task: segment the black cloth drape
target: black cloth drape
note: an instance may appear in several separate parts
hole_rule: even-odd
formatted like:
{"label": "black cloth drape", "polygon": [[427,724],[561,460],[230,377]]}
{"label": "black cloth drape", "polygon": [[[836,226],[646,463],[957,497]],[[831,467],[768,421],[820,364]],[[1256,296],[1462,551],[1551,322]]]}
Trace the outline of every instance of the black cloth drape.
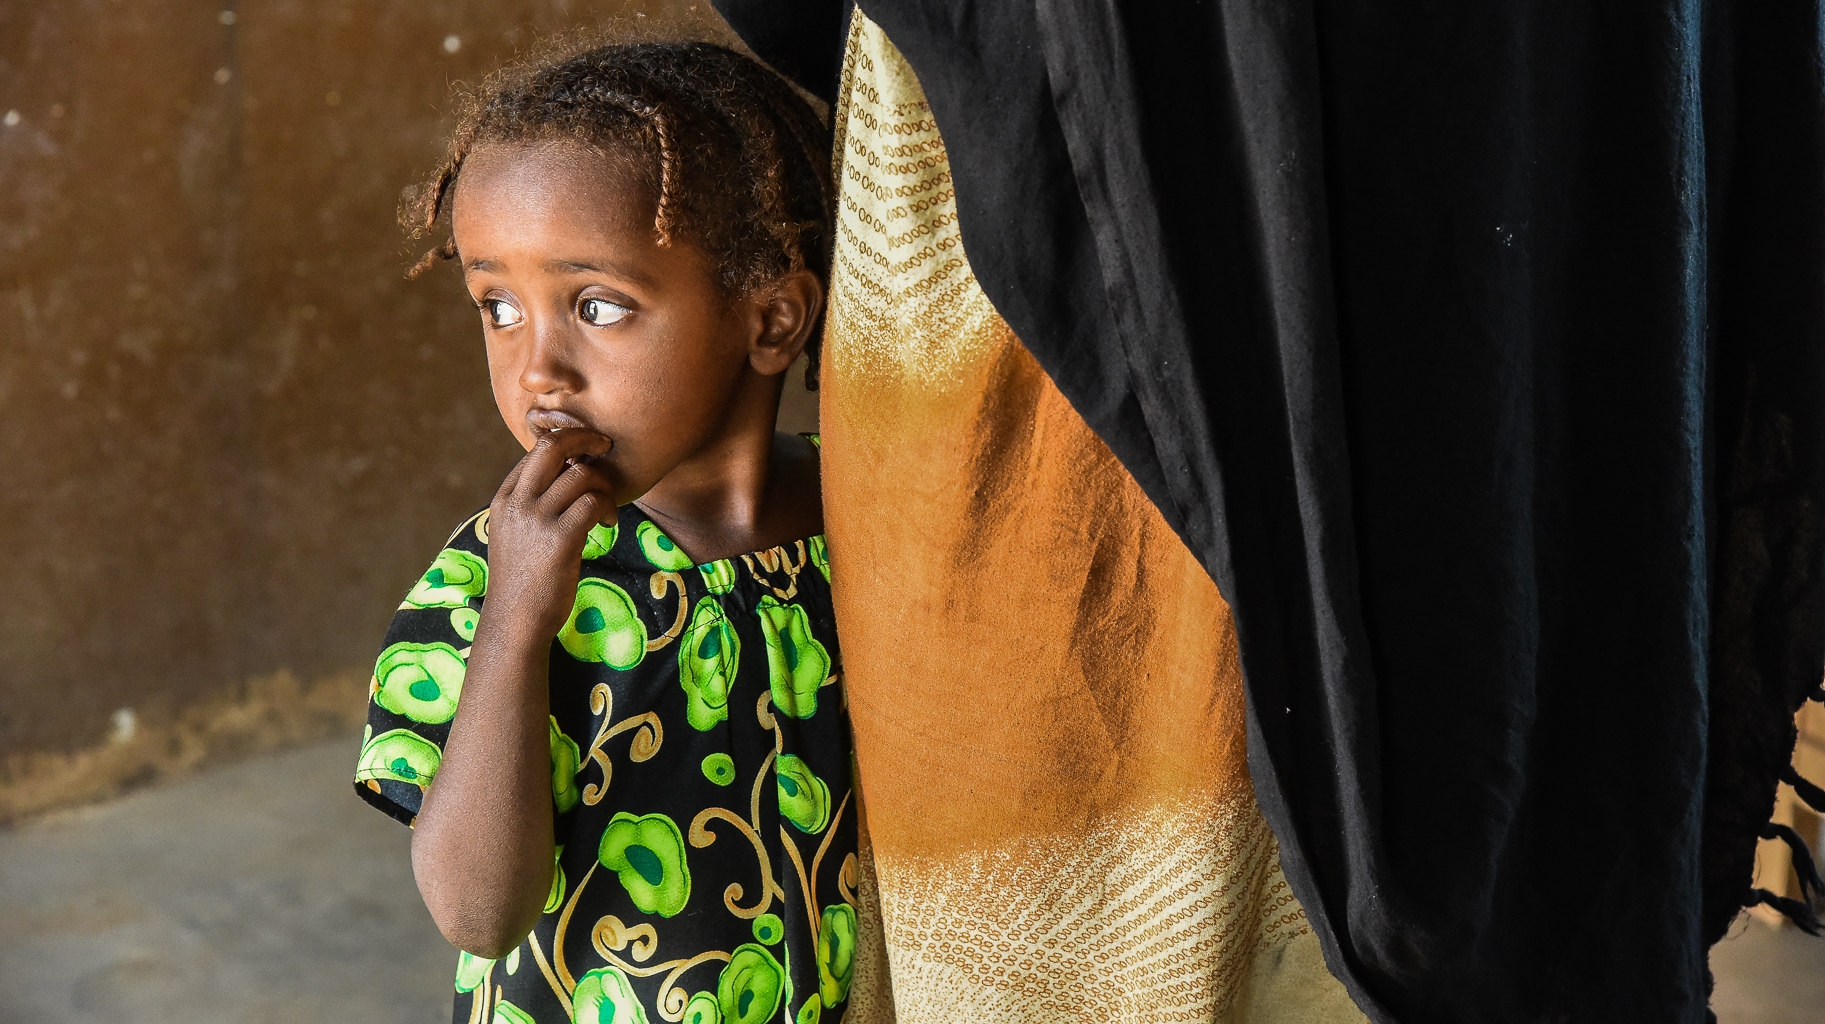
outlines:
{"label": "black cloth drape", "polygon": [[[1825,40],[1819,0],[1450,3],[1418,0],[1104,0],[875,0],[863,5],[917,70],[951,154],[966,247],[986,293],[1068,398],[1134,475],[1216,580],[1235,612],[1250,703],[1250,762],[1258,795],[1332,968],[1376,1021],[1699,1021],[1706,1015],[1706,950],[1749,898],[1754,844],[1794,741],[1792,717],[1825,668]],[[815,92],[831,95],[846,9],[841,3],[715,2],[756,51]]]}

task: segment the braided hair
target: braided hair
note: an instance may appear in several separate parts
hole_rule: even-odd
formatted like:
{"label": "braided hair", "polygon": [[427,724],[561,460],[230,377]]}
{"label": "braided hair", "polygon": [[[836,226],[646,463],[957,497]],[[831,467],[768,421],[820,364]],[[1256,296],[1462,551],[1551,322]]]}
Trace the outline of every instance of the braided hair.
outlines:
{"label": "braided hair", "polygon": [[[626,156],[656,202],[655,233],[661,246],[682,238],[710,255],[723,293],[736,298],[787,273],[808,269],[827,282],[831,227],[829,134],[813,110],[784,80],[751,59],[713,43],[626,43],[591,49],[561,61],[504,69],[468,98],[441,168],[402,202],[400,220],[417,238],[432,233],[447,207],[466,158],[481,145],[573,139],[605,153]],[[408,273],[409,278],[456,254],[453,237],[427,252]],[[816,389],[821,322],[807,345],[807,386]]]}

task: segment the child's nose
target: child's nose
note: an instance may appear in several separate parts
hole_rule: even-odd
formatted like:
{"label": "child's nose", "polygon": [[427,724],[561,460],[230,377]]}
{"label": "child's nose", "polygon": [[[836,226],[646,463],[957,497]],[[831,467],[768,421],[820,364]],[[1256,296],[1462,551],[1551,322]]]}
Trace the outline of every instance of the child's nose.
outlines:
{"label": "child's nose", "polygon": [[561,339],[544,330],[535,330],[534,338],[520,376],[520,383],[523,389],[531,393],[543,395],[561,392],[574,393],[580,390],[583,382],[581,376],[567,357],[567,347]]}

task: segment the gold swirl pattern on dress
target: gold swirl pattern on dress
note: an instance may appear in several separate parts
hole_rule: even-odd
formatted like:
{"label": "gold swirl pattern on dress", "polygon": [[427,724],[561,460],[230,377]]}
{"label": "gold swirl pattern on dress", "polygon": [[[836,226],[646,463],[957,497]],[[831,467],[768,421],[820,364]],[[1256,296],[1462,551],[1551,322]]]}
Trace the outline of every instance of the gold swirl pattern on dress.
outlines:
{"label": "gold swirl pattern on dress", "polygon": [[643,963],[650,959],[657,947],[658,938],[656,929],[650,924],[641,923],[630,927],[614,915],[606,915],[598,920],[591,934],[592,944],[597,951],[606,957],[606,950],[620,951],[627,948],[635,961]]}
{"label": "gold swirl pattern on dress", "polygon": [[602,774],[602,781],[588,783],[582,790],[583,803],[590,806],[598,804],[606,793],[613,775],[612,762],[603,747],[608,740],[627,731],[636,730],[630,745],[629,756],[633,762],[644,762],[656,755],[663,743],[663,724],[655,712],[647,712],[633,716],[612,725],[613,692],[607,683],[596,683],[590,694],[591,713],[600,717],[600,724],[587,753],[587,758],[598,766]]}
{"label": "gold swirl pattern on dress", "polygon": [[[780,601],[791,601],[797,594],[797,578],[809,560],[809,556],[804,540],[796,541],[797,562],[793,561],[791,553],[779,546],[755,553],[742,555],[741,559],[754,579],[771,590]],[[787,577],[787,584],[783,589],[767,577],[784,572]]]}
{"label": "gold swirl pattern on dress", "polygon": [[678,595],[678,605],[674,623],[666,632],[646,642],[645,649],[649,654],[668,645],[684,630],[687,621],[689,601],[684,580],[679,573],[671,571],[660,571],[652,574],[649,584],[651,595],[657,599],[663,599],[668,590],[675,587]]}

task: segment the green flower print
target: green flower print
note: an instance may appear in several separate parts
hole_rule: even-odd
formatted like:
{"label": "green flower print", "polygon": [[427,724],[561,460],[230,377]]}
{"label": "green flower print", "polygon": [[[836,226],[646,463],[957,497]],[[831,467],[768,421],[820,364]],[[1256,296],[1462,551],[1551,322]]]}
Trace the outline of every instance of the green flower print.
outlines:
{"label": "green flower print", "polygon": [[613,817],[602,835],[597,858],[606,869],[615,872],[634,905],[642,911],[668,918],[680,913],[689,899],[691,885],[683,837],[677,825],[667,815],[656,813],[638,817],[622,811]]}
{"label": "green flower print", "polygon": [[833,1006],[847,998],[852,981],[856,946],[857,922],[854,908],[846,903],[825,907],[822,915],[816,951],[819,980],[819,993],[825,1006]]}
{"label": "green flower print", "polygon": [[697,567],[710,594],[719,595],[724,594],[732,590],[737,580],[737,571],[733,561],[727,558]]}
{"label": "green flower print", "polygon": [[826,540],[821,534],[808,539],[809,554],[813,564],[817,567],[827,583],[830,579],[830,572]]}
{"label": "green flower print", "polygon": [[779,710],[791,718],[810,718],[816,713],[819,688],[830,674],[831,662],[826,648],[811,635],[808,615],[799,605],[783,605],[768,594],[762,597],[756,609],[766,644],[773,702]]}
{"label": "green flower print", "polygon": [[704,775],[708,780],[720,786],[732,785],[736,778],[736,771],[732,756],[719,752],[708,755],[703,759],[701,767]]}
{"label": "green flower print", "polygon": [[521,957],[521,953],[523,946],[516,946],[507,956],[502,962],[502,964],[509,975],[515,974],[519,967]]}
{"label": "green flower print", "polygon": [[602,558],[613,548],[618,532],[618,525],[606,525],[598,524],[589,530],[581,558],[586,561]]}
{"label": "green flower print", "polygon": [[489,1024],[538,1024],[530,1014],[511,1003],[503,1000],[496,1005]]}
{"label": "green flower print", "polygon": [[452,645],[440,643],[428,644],[397,643],[384,650],[375,666],[375,702],[387,710],[424,724],[437,724],[449,721],[455,713],[467,665]]}
{"label": "green flower print", "polygon": [[451,609],[450,622],[453,630],[465,641],[473,641],[475,631],[479,621],[479,613],[471,607],[465,606]]}
{"label": "green flower print", "polygon": [[687,697],[686,720],[695,730],[706,731],[728,717],[727,701],[735,679],[740,649],[739,637],[715,598],[705,597],[698,600],[691,622],[678,647],[679,680]]}
{"label": "green flower print", "polygon": [[644,656],[647,637],[645,625],[636,613],[632,598],[617,585],[600,579],[585,578],[580,581],[572,611],[567,622],[558,635],[559,642],[572,657],[585,662],[604,663],[617,670],[625,670],[638,664]]}
{"label": "green flower print", "polygon": [[553,800],[559,814],[568,811],[576,805],[579,799],[575,778],[581,768],[581,752],[578,744],[561,731],[554,716],[550,716],[550,747]]}
{"label": "green flower print", "polygon": [[405,604],[416,607],[454,607],[466,605],[470,599],[483,596],[487,586],[487,565],[483,560],[467,552],[455,549],[445,549],[437,555],[431,567],[406,596]]}
{"label": "green flower print", "polygon": [[616,967],[609,966],[588,971],[578,982],[572,995],[573,1017],[575,1024],[648,1024],[648,1017],[633,990],[626,974]]}
{"label": "green flower print", "polygon": [[820,995],[814,993],[805,1004],[801,1007],[796,1016],[796,1024],[819,1024],[822,1009]]}
{"label": "green flower print", "polygon": [[554,868],[551,888],[546,901],[542,909],[543,913],[551,913],[555,911],[562,905],[567,885],[565,874],[561,865],[561,858],[564,847],[562,843],[555,846],[554,857]]}
{"label": "green flower print", "polygon": [[455,991],[460,992],[470,992],[479,987],[496,960],[476,956],[461,951],[455,981]]}
{"label": "green flower print", "polygon": [[784,928],[782,920],[776,914],[766,913],[755,918],[752,924],[752,930],[756,940],[765,945],[774,945],[780,942],[784,935]]}
{"label": "green flower print", "polygon": [[717,998],[724,1024],[760,1024],[771,1019],[778,1008],[786,981],[785,973],[776,959],[763,947],[751,943],[738,946],[719,976]]}
{"label": "green flower print", "polygon": [[802,832],[813,834],[823,831],[828,822],[831,809],[829,790],[825,783],[816,777],[807,763],[797,756],[782,754],[778,759],[776,773],[778,797],[781,814]]}
{"label": "green flower print", "polygon": [[706,991],[701,991],[691,996],[686,1006],[681,1024],[721,1024],[721,1011],[715,995]]}
{"label": "green flower print", "polygon": [[644,521],[637,527],[636,538],[643,553],[649,562],[661,570],[674,572],[689,568],[693,564],[687,555],[651,521]]}
{"label": "green flower print", "polygon": [[405,729],[396,729],[375,737],[365,744],[359,758],[356,778],[363,780],[393,780],[424,786],[431,782],[441,761],[441,752],[437,746]]}

